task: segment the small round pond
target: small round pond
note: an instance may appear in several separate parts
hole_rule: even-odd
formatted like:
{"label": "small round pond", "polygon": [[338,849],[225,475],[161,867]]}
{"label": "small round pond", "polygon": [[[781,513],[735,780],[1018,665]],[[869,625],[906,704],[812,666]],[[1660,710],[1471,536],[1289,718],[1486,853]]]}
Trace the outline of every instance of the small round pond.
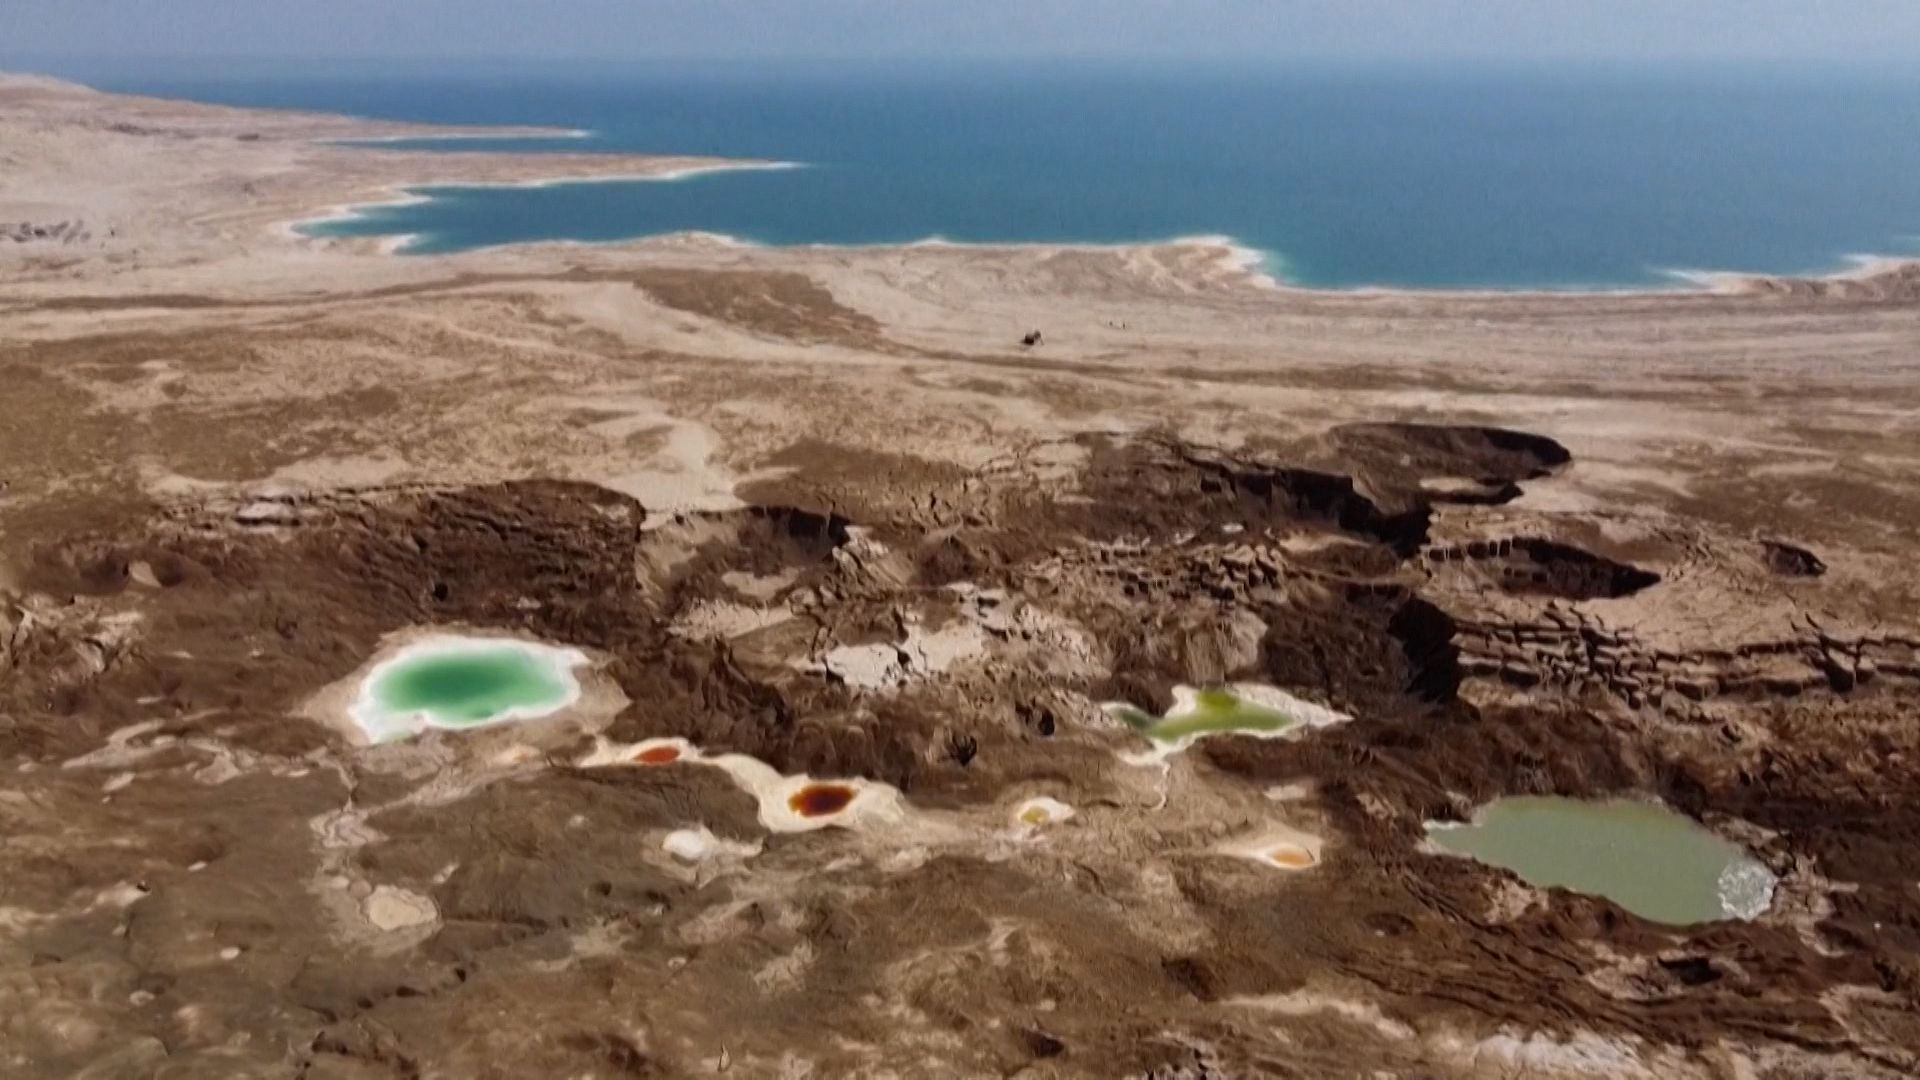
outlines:
{"label": "small round pond", "polygon": [[1770,906],[1775,882],[1773,874],[1746,851],[1681,814],[1656,804],[1624,799],[1588,801],[1554,797],[1514,797],[1492,801],[1470,823],[1428,823],[1428,834],[1439,848],[1512,871],[1537,887],[1558,887],[1608,898],[1627,910],[1655,922],[1677,925],[1757,917]]}
{"label": "small round pond", "polygon": [[1073,818],[1076,812],[1072,806],[1049,797],[1041,796],[1025,800],[1016,807],[1013,816],[1017,827],[1030,830],[1058,824]]}
{"label": "small round pond", "polygon": [[850,785],[837,783],[811,783],[791,793],[787,800],[790,811],[800,817],[812,819],[834,816],[845,810],[857,796],[857,789]]}
{"label": "small round pond", "polygon": [[353,711],[354,719],[375,743],[414,733],[426,727],[460,730],[551,715],[579,699],[580,687],[571,670],[588,659],[576,650],[502,639],[436,638],[410,645],[374,668],[363,683]]}

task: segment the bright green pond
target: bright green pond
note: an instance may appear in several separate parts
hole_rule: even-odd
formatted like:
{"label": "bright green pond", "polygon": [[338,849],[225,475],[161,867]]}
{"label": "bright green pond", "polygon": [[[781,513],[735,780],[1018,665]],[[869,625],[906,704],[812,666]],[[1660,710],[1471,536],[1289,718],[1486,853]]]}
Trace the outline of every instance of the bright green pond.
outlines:
{"label": "bright green pond", "polygon": [[1300,721],[1286,713],[1248,701],[1230,690],[1215,688],[1193,691],[1190,699],[1181,701],[1163,717],[1157,717],[1129,705],[1109,705],[1110,712],[1153,741],[1167,743],[1207,734],[1233,732],[1276,733],[1292,727]]}
{"label": "bright green pond", "polygon": [[370,688],[373,701],[388,715],[424,715],[433,726],[460,728],[485,724],[518,713],[538,713],[564,706],[574,689],[564,671],[546,657],[517,645],[474,645],[455,651],[439,651],[401,660],[380,674]]}
{"label": "bright green pond", "polygon": [[1428,824],[1429,836],[1438,847],[1513,871],[1535,886],[1564,888],[1611,899],[1625,909],[1655,922],[1678,925],[1757,916],[1770,906],[1775,880],[1770,870],[1742,849],[1683,815],[1657,805],[1629,800],[1586,801],[1553,797],[1516,797],[1497,800],[1484,807],[1470,825]]}

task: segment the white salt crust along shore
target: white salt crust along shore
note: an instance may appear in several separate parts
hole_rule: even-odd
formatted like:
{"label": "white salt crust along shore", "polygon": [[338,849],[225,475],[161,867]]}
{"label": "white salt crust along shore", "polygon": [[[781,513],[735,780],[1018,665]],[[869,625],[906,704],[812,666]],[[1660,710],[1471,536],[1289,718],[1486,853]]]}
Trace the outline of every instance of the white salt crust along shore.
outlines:
{"label": "white salt crust along shore", "polygon": [[[505,637],[474,637],[442,634],[407,643],[374,664],[360,681],[359,691],[348,713],[370,740],[377,744],[412,735],[430,728],[464,731],[550,716],[570,708],[580,700],[583,691],[573,671],[591,662],[581,650]],[[519,650],[543,665],[564,689],[562,696],[549,704],[537,706],[512,706],[484,722],[465,724],[444,724],[427,711],[401,714],[392,713],[376,699],[375,688],[396,670],[419,660],[504,648]]]}
{"label": "white salt crust along shore", "polygon": [[492,128],[482,131],[446,131],[423,134],[407,134],[336,138],[320,140],[326,144],[348,146],[373,144],[511,140],[574,140],[591,138],[597,133],[589,129],[518,129],[510,128]]}
{"label": "white salt crust along shore", "polygon": [[[585,176],[553,176],[522,180],[437,180],[389,185],[382,197],[330,206],[313,216],[279,223],[274,230],[279,236],[296,239],[334,239],[307,230],[364,219],[374,211],[407,207],[433,202],[435,190],[463,188],[494,189],[537,189],[564,186],[622,183],[674,183],[713,173],[793,170],[806,167],[803,163],[775,161],[724,163],[668,169],[657,172],[640,172]],[[407,246],[418,234],[401,234],[382,238],[384,254],[405,254]],[[336,143],[354,143],[373,140],[332,140]],[[467,135],[454,138],[490,138],[495,136]],[[386,141],[401,141],[412,137],[397,137]]]}
{"label": "white salt crust along shore", "polygon": [[[695,229],[601,240],[557,238],[506,242],[462,249],[454,254],[530,245],[610,247],[670,237],[699,237],[727,246],[744,248],[785,247],[816,250],[876,251],[934,249],[1120,253],[1155,248],[1218,250],[1224,267],[1237,272],[1249,286],[1261,289],[1340,293],[1359,296],[1630,296],[1691,291],[1733,295],[1773,275],[1735,270],[1664,268],[1657,272],[1677,283],[1669,289],[1650,285],[1602,285],[1438,288],[1362,285],[1333,289],[1302,284],[1287,275],[1285,254],[1251,247],[1226,234],[1181,235],[1162,240],[1116,241],[957,241],[937,234],[908,242],[766,245],[731,233]],[[438,180],[388,185],[386,197],[329,206],[313,216],[277,223],[274,232],[284,238],[304,240],[333,239],[306,230],[366,218],[372,211],[432,203],[435,189],[474,188],[533,189],[590,184],[676,182],[726,172],[796,170],[809,166],[792,161],[745,162],[684,167],[661,171],[582,176],[561,175],[522,180]],[[1812,270],[1803,276],[1813,281],[1858,282],[1920,266],[1920,256],[1846,253],[1833,270]],[[583,130],[550,135],[528,136],[466,134],[325,140],[331,144],[490,139],[506,137],[583,138],[593,134]],[[376,249],[383,255],[408,255],[421,234],[405,233],[381,237]]]}
{"label": "white salt crust along shore", "polygon": [[[809,832],[831,827],[859,830],[898,827],[909,815],[900,793],[894,787],[863,779],[818,779],[804,774],[788,776],[759,760],[742,754],[707,754],[682,738],[652,738],[629,744],[604,742],[578,763],[581,768],[683,764],[697,764],[720,769],[757,802],[760,823],[775,833]],[[849,789],[851,796],[843,807],[833,812],[810,817],[797,812],[791,801],[805,789],[826,786]]]}

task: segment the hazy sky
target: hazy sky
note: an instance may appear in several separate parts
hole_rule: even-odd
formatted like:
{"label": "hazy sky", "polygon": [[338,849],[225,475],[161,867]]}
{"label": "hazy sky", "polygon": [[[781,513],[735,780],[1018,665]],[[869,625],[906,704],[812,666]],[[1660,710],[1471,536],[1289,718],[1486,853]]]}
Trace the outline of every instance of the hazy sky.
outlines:
{"label": "hazy sky", "polygon": [[420,57],[633,58],[1079,55],[1202,58],[1720,58],[1920,60],[1920,0],[0,0],[0,58],[36,56]]}

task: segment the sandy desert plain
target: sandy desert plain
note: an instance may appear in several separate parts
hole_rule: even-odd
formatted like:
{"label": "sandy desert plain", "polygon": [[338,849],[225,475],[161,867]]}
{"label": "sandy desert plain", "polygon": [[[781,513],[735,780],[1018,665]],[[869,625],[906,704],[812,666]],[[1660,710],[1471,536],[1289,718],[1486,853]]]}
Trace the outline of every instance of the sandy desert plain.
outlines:
{"label": "sandy desert plain", "polygon": [[[658,174],[714,162],[579,154],[428,153],[329,142],[429,128],[111,96],[44,79],[0,77],[0,1073],[10,1077],[934,1077],[1903,1078],[1920,1064],[1920,270],[1890,263],[1823,280],[1725,278],[1697,291],[1591,294],[1319,292],[1274,286],[1225,246],[757,248],[704,236],[397,257],[374,241],[298,237],[288,225],[419,182]],[[1658,800],[1742,847],[1774,877],[1770,903],[1752,917],[1673,926],[1435,848],[1427,823],[1464,821],[1496,797],[1545,794]],[[371,739],[352,717],[375,664],[447,635],[549,645],[565,700],[512,722]],[[1159,715],[1182,688],[1231,685],[1311,720],[1272,738],[1217,733],[1157,752],[1107,702]]]}

